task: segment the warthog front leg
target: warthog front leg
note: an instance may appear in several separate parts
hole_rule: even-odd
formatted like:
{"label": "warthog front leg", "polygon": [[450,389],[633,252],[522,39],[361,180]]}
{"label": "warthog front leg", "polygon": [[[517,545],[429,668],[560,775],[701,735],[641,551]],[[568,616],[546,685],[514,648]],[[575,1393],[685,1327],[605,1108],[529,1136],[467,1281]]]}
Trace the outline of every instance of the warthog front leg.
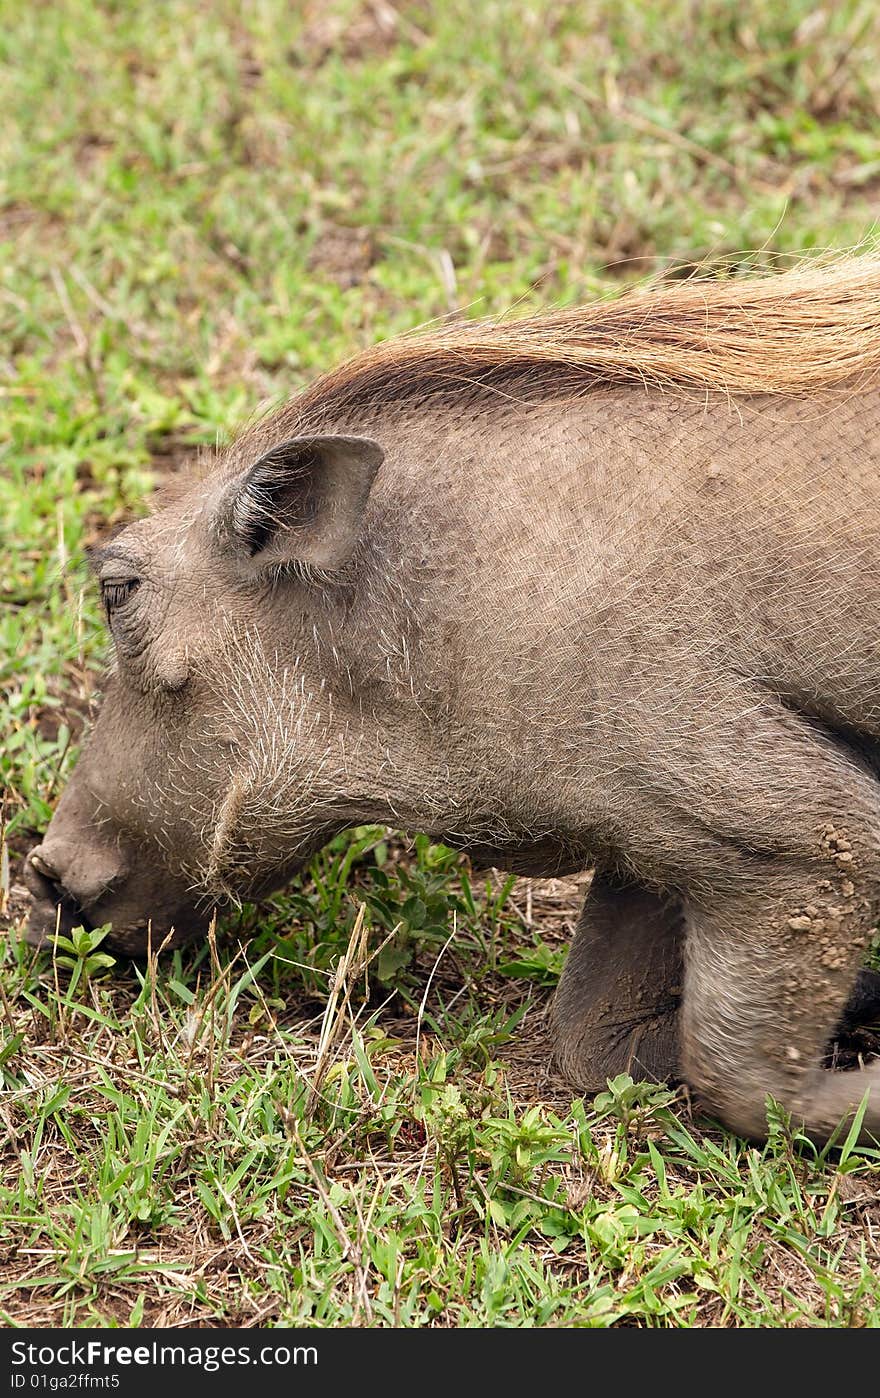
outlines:
{"label": "warthog front leg", "polygon": [[[663,1081],[680,1079],[678,1024],[684,977],[683,954],[686,920],[681,902],[633,884],[622,885],[597,872],[590,887],[553,1004],[552,1017],[555,1054],[568,1080],[585,1093],[602,1091],[608,1079],[626,1071],[636,1080]],[[880,972],[862,968],[836,1029],[844,1035],[870,1023],[880,1025]]]}
{"label": "warthog front leg", "polygon": [[[738,1133],[757,1140],[766,1137],[766,1098],[772,1096],[791,1114],[794,1124],[822,1144],[851,1120],[866,1101],[862,1136],[880,1136],[880,1062],[854,1070],[830,1071],[824,1061],[835,1032],[852,1014],[863,1022],[876,1008],[876,980],[860,969],[874,929],[880,889],[880,788],[872,774],[843,749],[790,715],[778,715],[770,729],[768,708],[745,710],[725,752],[732,762],[709,773],[695,772],[693,806],[702,824],[691,824],[687,849],[693,880],[686,900],[685,979],[679,1034],[682,1074],[706,1106]],[[704,781],[712,803],[701,810],[696,782]]]}
{"label": "warthog front leg", "polygon": [[778,877],[761,893],[716,895],[710,905],[691,905],[687,919],[685,992],[680,1029],[683,1076],[725,1123],[743,1135],[758,1140],[766,1135],[765,1097],[772,1095],[813,1138],[823,1144],[841,1123],[850,1121],[867,1093],[864,1133],[880,1134],[880,1063],[858,1070],[832,1072],[822,1064],[836,1029],[853,1028],[877,1015],[875,973],[856,970],[871,924],[868,900],[823,877],[807,878],[801,870],[801,879]]}
{"label": "warthog front leg", "polygon": [[554,1001],[552,1016],[557,1059],[571,1083],[584,1091],[601,1091],[608,1078],[627,1071],[636,1080],[662,1081],[678,1076],[677,1018],[682,988],[684,919],[681,904],[633,884],[620,884],[597,872],[590,887]]}

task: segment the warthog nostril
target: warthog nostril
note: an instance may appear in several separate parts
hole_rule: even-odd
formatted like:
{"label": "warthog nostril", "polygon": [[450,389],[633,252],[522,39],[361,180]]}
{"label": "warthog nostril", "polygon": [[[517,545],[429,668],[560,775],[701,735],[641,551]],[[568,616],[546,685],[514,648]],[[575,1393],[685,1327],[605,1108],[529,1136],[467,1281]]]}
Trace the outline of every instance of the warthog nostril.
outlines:
{"label": "warthog nostril", "polygon": [[32,882],[43,881],[54,886],[51,895],[46,888],[43,896],[54,896],[55,900],[70,899],[84,908],[89,908],[126,877],[128,870],[120,853],[115,847],[54,836],[49,837],[31,851],[26,862],[26,882],[29,874]]}
{"label": "warthog nostril", "polygon": [[55,867],[46,860],[40,849],[31,852],[30,857],[30,862],[37,872],[53,882],[60,883],[60,877]]}
{"label": "warthog nostril", "polygon": [[88,926],[79,903],[64,886],[54,865],[43,856],[41,846],[30,853],[25,863],[24,876],[34,900],[32,905],[26,939],[31,945],[43,946],[51,943],[57,933],[68,935],[73,927],[79,925]]}

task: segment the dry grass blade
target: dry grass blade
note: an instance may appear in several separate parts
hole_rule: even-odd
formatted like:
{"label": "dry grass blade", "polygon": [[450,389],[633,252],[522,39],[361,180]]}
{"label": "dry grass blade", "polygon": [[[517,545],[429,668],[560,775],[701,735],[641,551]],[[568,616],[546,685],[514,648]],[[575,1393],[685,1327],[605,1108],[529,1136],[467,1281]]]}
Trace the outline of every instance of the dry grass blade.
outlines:
{"label": "dry grass blade", "polygon": [[368,954],[369,929],[366,923],[366,906],[363,902],[359,908],[346,950],[333,976],[322,1021],[314,1073],[306,1107],[308,1116],[313,1112],[330,1060],[331,1051],[343,1027],[355,980],[366,970],[371,958]]}
{"label": "dry grass blade", "polygon": [[401,929],[396,925],[375,948],[368,953],[369,928],[366,922],[366,905],[362,903],[359,908],[345,952],[331,978],[327,1001],[322,1019],[312,1083],[306,1103],[306,1114],[310,1117],[320,1096],[322,1085],[331,1061],[331,1053],[340,1040],[355,984],[363,972],[364,978],[364,999],[368,998],[369,988],[366,974],[370,965]]}

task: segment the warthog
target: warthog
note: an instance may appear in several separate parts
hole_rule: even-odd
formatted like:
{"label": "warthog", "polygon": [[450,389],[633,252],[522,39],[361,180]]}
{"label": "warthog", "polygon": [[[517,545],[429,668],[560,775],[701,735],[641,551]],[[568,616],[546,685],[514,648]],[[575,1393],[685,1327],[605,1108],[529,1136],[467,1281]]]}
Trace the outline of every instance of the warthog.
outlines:
{"label": "warthog", "polygon": [[596,869],[554,1005],[557,1060],[573,1084],[593,1090],[618,1071],[660,1078],[679,1073],[733,1130],[765,1136],[767,1093],[823,1140],[869,1096],[863,1130],[880,1131],[880,1066],[833,1072],[822,1061],[839,1023],[878,1013],[878,977],[864,970],[880,885],[880,261],[862,258],[755,280],[689,283],[511,323],[461,324],[377,347],[325,377],[249,431],[174,500],[126,529],[94,558],[115,655],[97,722],[42,843],[27,858],[35,938],[79,920],[112,926],[112,945],[129,954],[203,935],[213,906],[278,889],[337,831],[369,821],[427,833],[485,863],[536,876]]}

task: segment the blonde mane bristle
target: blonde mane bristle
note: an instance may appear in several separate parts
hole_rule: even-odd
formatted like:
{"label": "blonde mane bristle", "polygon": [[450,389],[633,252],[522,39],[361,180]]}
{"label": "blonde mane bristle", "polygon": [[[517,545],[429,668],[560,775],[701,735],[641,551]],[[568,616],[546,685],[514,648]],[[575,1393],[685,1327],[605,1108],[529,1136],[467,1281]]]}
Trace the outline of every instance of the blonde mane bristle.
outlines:
{"label": "blonde mane bristle", "polygon": [[819,258],[780,273],[744,278],[697,278],[631,290],[616,298],[515,319],[458,322],[380,343],[317,379],[277,415],[277,419],[306,421],[439,397],[464,402],[492,394],[532,403],[550,398],[578,396],[599,385],[634,383],[742,395],[767,394],[802,395],[864,380],[880,369],[880,255],[850,255],[830,260]]}

